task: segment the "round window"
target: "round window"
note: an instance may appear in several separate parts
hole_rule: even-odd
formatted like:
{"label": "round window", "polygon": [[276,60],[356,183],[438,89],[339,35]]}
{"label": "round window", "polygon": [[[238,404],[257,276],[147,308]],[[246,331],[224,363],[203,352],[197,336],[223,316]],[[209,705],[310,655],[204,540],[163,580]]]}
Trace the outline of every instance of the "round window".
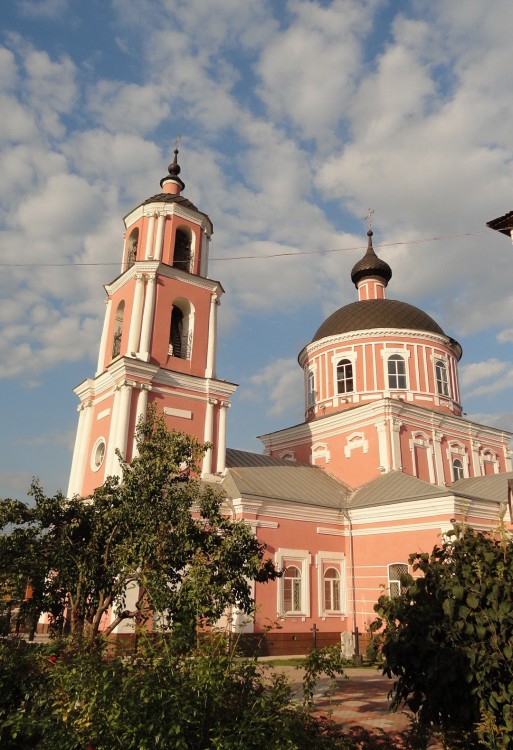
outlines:
{"label": "round window", "polygon": [[98,471],[101,467],[104,461],[106,449],[106,444],[104,438],[99,438],[96,442],[93,448],[91,458],[91,467],[94,471]]}

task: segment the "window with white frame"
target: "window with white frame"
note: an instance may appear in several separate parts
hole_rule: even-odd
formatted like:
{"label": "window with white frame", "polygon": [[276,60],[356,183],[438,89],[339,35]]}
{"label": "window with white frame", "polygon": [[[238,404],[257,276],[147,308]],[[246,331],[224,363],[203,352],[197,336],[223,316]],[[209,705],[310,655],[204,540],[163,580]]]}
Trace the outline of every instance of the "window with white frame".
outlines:
{"label": "window with white frame", "polygon": [[341,359],[337,365],[337,390],[338,394],[352,393],[354,389],[353,367],[352,362],[348,359]]}
{"label": "window with white frame", "polygon": [[283,581],[283,612],[286,614],[302,612],[302,590],[301,571],[297,566],[291,565],[284,570]]}
{"label": "window with white frame", "polygon": [[401,578],[408,573],[408,564],[404,563],[394,563],[389,565],[388,566],[388,575],[389,593],[390,597],[399,597],[405,588],[401,582]]}
{"label": "window with white frame", "polygon": [[394,390],[407,388],[406,365],[404,357],[398,354],[393,354],[387,359],[388,382],[388,388]]}
{"label": "window with white frame", "polygon": [[458,458],[454,458],[452,461],[452,467],[453,481],[457,481],[464,478],[464,473],[463,462]]}
{"label": "window with white frame", "polygon": [[319,551],[316,556],[316,563],[318,574],[318,601],[319,615],[323,617],[344,616],[346,609],[345,566],[345,557],[343,553],[332,551]]}
{"label": "window with white frame", "polygon": [[281,617],[294,616],[310,617],[310,568],[311,556],[307,550],[299,550],[279,548],[276,552],[275,559],[277,567],[284,571],[283,576],[277,580],[277,611]]}
{"label": "window with white frame", "polygon": [[324,610],[328,612],[339,612],[341,608],[341,584],[339,571],[333,567],[329,567],[324,572]]}
{"label": "window with white frame", "polygon": [[307,407],[312,406],[315,402],[315,376],[313,371],[309,371],[307,377]]}
{"label": "window with white frame", "polygon": [[445,397],[449,397],[449,390],[448,375],[447,366],[444,361],[439,359],[435,363],[436,385],[438,394]]}

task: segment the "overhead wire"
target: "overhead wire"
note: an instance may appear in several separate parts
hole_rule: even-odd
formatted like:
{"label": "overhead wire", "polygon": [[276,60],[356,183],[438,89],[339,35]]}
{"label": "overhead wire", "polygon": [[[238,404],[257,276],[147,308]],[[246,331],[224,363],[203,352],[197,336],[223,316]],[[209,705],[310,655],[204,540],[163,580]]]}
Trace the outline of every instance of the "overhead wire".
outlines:
{"label": "overhead wire", "polygon": [[[236,255],[221,257],[209,256],[209,262],[220,262],[244,260],[261,260],[282,257],[295,257],[316,255],[318,256],[341,252],[348,252],[366,249],[367,245],[361,245],[323,250],[287,251],[273,253],[259,254]],[[385,243],[375,243],[373,248],[383,248],[414,245],[470,237],[484,234],[487,230],[453,234]],[[73,262],[51,263],[0,263],[0,267],[6,268],[33,267],[97,267],[118,266],[120,261],[115,262]]]}

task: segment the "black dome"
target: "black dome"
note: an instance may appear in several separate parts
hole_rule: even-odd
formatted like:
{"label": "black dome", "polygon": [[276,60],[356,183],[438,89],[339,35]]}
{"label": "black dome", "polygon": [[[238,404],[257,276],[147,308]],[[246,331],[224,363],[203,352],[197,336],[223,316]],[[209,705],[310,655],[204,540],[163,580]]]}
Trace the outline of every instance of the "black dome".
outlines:
{"label": "black dome", "polygon": [[321,325],[313,337],[312,342],[334,335],[356,331],[380,328],[387,328],[404,329],[429,332],[445,336],[444,331],[429,315],[416,307],[407,303],[395,300],[378,299],[374,300],[359,301],[349,304],[337,310]]}

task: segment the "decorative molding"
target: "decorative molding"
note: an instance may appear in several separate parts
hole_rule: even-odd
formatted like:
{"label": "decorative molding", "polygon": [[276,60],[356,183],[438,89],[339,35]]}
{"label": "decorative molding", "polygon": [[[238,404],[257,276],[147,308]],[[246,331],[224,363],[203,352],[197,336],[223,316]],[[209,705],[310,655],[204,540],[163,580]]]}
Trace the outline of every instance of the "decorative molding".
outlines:
{"label": "decorative molding", "polygon": [[191,411],[169,407],[164,407],[164,414],[168,416],[172,416],[187,419],[192,419],[193,415]]}

